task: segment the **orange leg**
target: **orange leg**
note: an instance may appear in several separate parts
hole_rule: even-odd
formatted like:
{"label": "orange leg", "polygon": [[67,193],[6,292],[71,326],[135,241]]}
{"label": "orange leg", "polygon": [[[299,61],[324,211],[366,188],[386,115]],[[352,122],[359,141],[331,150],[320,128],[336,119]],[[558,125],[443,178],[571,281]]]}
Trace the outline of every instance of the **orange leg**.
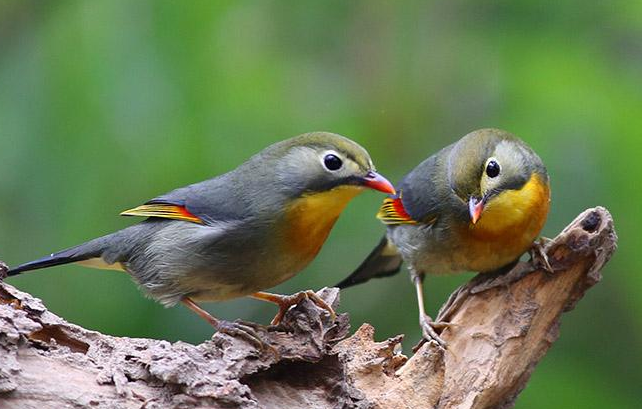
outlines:
{"label": "orange leg", "polygon": [[186,306],[198,315],[209,323],[216,329],[218,330],[220,326],[221,320],[214,317],[202,308],[192,300],[188,297],[183,297],[182,301]]}
{"label": "orange leg", "polygon": [[319,307],[329,312],[329,313],[333,322],[336,318],[336,314],[332,307],[329,305],[312,290],[307,290],[291,295],[281,295],[264,292],[256,292],[249,297],[273,303],[279,305],[279,311],[271,322],[272,325],[278,325],[282,320],[289,308],[301,302],[302,300],[307,298]]}

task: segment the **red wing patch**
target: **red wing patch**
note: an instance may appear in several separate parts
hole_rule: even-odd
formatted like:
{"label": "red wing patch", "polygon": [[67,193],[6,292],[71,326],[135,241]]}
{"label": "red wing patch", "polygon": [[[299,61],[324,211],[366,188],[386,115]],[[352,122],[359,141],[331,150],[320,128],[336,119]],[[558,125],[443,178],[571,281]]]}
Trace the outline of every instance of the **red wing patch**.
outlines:
{"label": "red wing patch", "polygon": [[157,217],[193,222],[194,223],[203,224],[202,220],[188,211],[185,207],[176,205],[159,203],[154,203],[152,204],[145,204],[129,210],[124,211],[119,215],[128,216]]}
{"label": "red wing patch", "polygon": [[376,216],[379,219],[385,224],[415,224],[417,223],[406,211],[403,205],[401,198],[386,198],[380,208]]}

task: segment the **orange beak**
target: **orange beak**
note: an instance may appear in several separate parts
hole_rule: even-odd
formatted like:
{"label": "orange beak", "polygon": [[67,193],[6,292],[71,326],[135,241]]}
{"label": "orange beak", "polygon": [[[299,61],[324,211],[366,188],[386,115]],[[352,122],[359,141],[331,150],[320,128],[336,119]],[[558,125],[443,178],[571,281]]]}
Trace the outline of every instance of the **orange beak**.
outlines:
{"label": "orange beak", "polygon": [[392,195],[396,194],[396,191],[393,185],[385,178],[379,174],[373,171],[369,171],[366,176],[361,179],[362,185],[375,190]]}
{"label": "orange beak", "polygon": [[472,224],[476,224],[480,218],[483,211],[486,200],[483,198],[480,199],[473,196],[471,196],[468,203],[469,211],[470,216]]}

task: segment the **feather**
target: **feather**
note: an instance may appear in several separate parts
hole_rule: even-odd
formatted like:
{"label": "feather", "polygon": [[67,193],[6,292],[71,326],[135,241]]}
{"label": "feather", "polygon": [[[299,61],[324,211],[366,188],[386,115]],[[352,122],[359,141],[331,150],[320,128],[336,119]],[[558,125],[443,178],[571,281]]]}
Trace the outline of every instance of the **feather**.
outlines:
{"label": "feather", "polygon": [[193,222],[193,223],[204,224],[201,219],[190,212],[183,206],[161,203],[151,203],[143,205],[124,211],[119,215],[128,216],[157,217]]}
{"label": "feather", "polygon": [[402,202],[401,197],[396,198],[387,198],[385,199],[376,216],[379,219],[385,224],[391,225],[396,224],[414,224],[418,223],[406,212]]}

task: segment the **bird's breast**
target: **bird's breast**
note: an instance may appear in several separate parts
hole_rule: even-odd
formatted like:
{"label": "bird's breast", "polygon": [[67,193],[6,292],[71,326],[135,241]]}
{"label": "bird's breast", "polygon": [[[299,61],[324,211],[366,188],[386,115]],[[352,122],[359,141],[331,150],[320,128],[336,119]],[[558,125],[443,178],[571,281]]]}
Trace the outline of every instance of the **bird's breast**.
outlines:
{"label": "bird's breast", "polygon": [[479,271],[488,271],[501,267],[517,258],[527,250],[543,228],[549,210],[550,194],[548,183],[537,174],[533,174],[529,181],[520,190],[509,190],[502,193],[489,202],[477,224],[464,226],[459,231],[463,246],[469,254],[470,270]]}
{"label": "bird's breast", "polygon": [[343,186],[325,192],[310,194],[294,200],[286,209],[283,221],[283,244],[285,253],[289,256],[299,269],[303,268],[317,255],[339,216],[349,201],[361,192],[363,188],[356,186]]}
{"label": "bird's breast", "polygon": [[508,240],[517,233],[531,233],[536,230],[536,235],[541,230],[548,214],[550,199],[550,193],[548,182],[544,181],[540,175],[534,173],[529,180],[521,189],[504,191],[490,201],[485,207],[479,221],[474,225],[469,225],[470,235],[479,239],[502,240]]}

